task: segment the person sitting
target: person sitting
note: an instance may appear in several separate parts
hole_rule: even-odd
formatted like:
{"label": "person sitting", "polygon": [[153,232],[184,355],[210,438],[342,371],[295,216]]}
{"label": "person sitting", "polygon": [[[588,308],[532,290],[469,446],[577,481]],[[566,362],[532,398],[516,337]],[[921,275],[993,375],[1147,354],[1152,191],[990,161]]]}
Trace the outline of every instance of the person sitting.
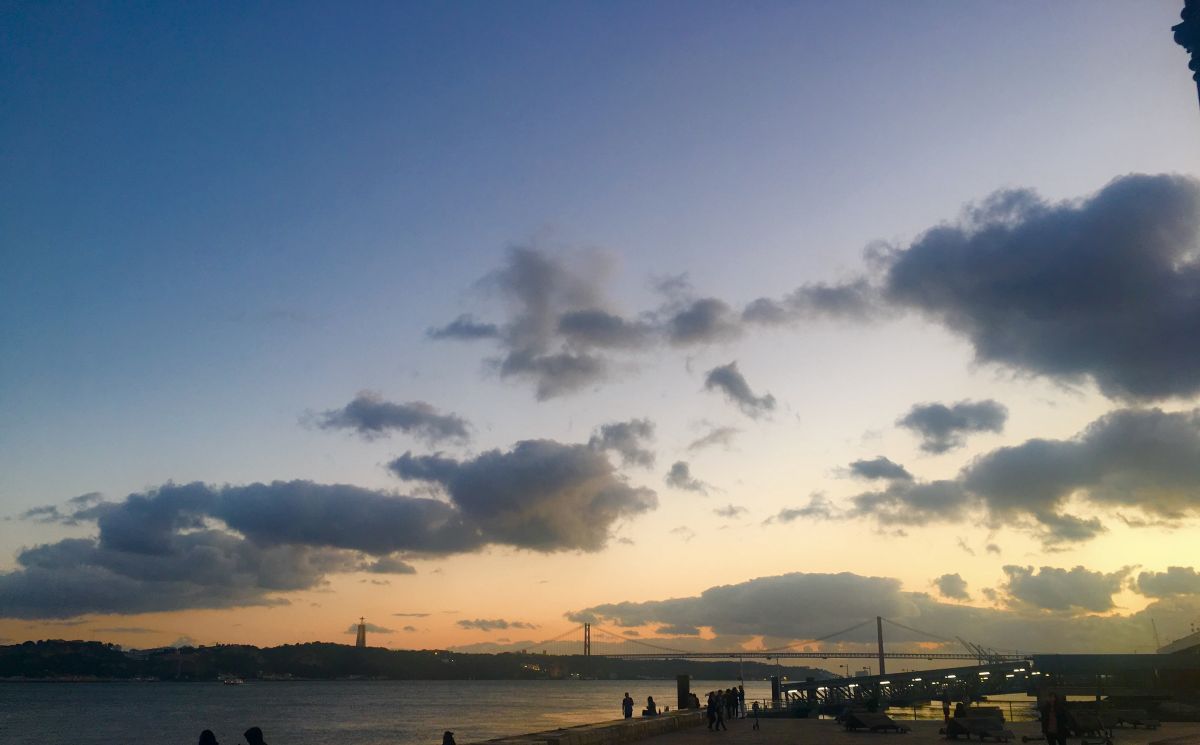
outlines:
{"label": "person sitting", "polygon": [[445,731],[443,735],[442,745],[456,745],[454,737],[454,733],[451,731]]}
{"label": "person sitting", "polygon": [[656,705],[652,696],[648,696],[646,709],[642,713],[643,716],[657,716],[658,713]]}
{"label": "person sitting", "polygon": [[199,745],[219,745],[214,733],[210,730],[206,730],[202,731],[199,738]]}

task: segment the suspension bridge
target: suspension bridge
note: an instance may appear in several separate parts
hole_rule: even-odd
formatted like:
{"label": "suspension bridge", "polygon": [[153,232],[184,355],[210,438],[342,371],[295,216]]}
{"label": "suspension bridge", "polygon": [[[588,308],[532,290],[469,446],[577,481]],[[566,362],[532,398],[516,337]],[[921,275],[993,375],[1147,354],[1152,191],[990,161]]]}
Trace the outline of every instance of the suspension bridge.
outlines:
{"label": "suspension bridge", "polygon": [[[879,672],[886,672],[886,660],[973,661],[980,665],[1022,661],[1026,658],[1018,652],[1001,652],[958,637],[954,639],[923,631],[883,617],[875,617],[819,637],[794,641],[786,645],[769,648],[746,648],[720,649],[704,648],[704,641],[681,642],[679,647],[669,646],[660,639],[651,641],[590,623],[581,623],[552,638],[527,645],[524,652],[547,655],[597,657],[636,660],[692,659],[697,660],[762,660],[777,661],[797,659],[827,660],[834,659],[877,660]],[[905,641],[905,651],[886,651],[884,640],[884,623],[922,641]],[[872,623],[876,626],[875,649],[863,649],[864,643],[832,642],[862,629]]]}

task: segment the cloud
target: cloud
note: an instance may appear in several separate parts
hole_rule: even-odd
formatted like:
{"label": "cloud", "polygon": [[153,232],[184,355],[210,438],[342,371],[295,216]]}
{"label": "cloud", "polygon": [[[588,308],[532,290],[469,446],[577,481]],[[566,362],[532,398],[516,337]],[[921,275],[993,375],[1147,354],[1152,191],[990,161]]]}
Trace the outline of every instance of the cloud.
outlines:
{"label": "cloud", "polygon": [[676,535],[686,543],[691,541],[695,536],[695,532],[686,526],[677,526],[669,531],[672,535]]}
{"label": "cloud", "polygon": [[1006,407],[992,400],[977,401],[962,401],[949,406],[938,403],[914,405],[906,415],[897,421],[897,425],[915,431],[921,438],[921,449],[926,452],[939,454],[965,445],[967,434],[983,432],[1001,432],[1008,416]]}
{"label": "cloud", "polygon": [[504,266],[482,278],[478,287],[499,296],[510,313],[504,324],[485,324],[463,316],[447,326],[427,332],[431,339],[487,339],[499,344],[500,356],[492,362],[501,377],[533,382],[539,401],[579,391],[608,377],[610,368],[609,361],[591,350],[630,346],[639,332],[637,324],[629,324],[608,311],[603,289],[613,260],[598,251],[553,254],[531,246],[514,246],[508,251]]}
{"label": "cloud", "polygon": [[883,456],[879,456],[870,460],[860,460],[852,462],[849,466],[850,475],[869,480],[912,480],[912,475],[902,466]]}
{"label": "cloud", "polygon": [[809,502],[805,506],[794,508],[783,508],[780,512],[764,521],[764,525],[776,522],[789,523],[801,518],[819,520],[837,519],[839,515],[830,501],[822,494],[817,493],[810,496]]}
{"label": "cloud", "polygon": [[317,418],[318,426],[324,429],[350,429],[365,439],[370,440],[387,436],[393,431],[411,434],[429,443],[435,443],[447,440],[466,441],[469,437],[468,424],[465,419],[453,414],[441,414],[430,404],[418,401],[397,404],[384,400],[380,394],[364,390],[343,408],[324,411]]}
{"label": "cloud", "polygon": [[973,502],[959,482],[951,480],[939,480],[931,482],[912,482],[902,481],[892,482],[884,490],[862,493],[851,498],[852,506],[848,517],[874,516],[881,524],[919,525],[934,522],[957,522],[964,518]]}
{"label": "cloud", "polygon": [[383,556],[371,562],[364,563],[359,567],[361,571],[384,574],[416,574],[416,569],[411,565],[397,557],[391,556]]}
{"label": "cloud", "polygon": [[503,619],[464,619],[456,621],[457,625],[465,629],[472,629],[486,631],[502,630],[511,628],[516,629],[534,629],[538,627],[534,624],[520,621],[510,621]]}
{"label": "cloud", "polygon": [[663,635],[674,636],[686,635],[687,636],[698,636],[700,633],[700,629],[694,626],[680,625],[664,625],[656,628],[655,633]]}
{"label": "cloud", "polygon": [[[605,603],[567,614],[572,621],[610,622],[627,627],[660,626],[710,628],[716,637],[710,642],[718,650],[762,636],[764,647],[779,646],[801,640],[816,639],[857,624],[863,624],[827,643],[865,651],[874,651],[876,614],[951,641],[957,635],[996,649],[1018,649],[1025,653],[1126,652],[1153,645],[1149,619],[1154,616],[1162,630],[1168,628],[1184,633],[1200,608],[1200,598],[1190,597],[1159,601],[1136,613],[1096,615],[1076,605],[1071,610],[1050,613],[1027,604],[1004,608],[976,607],[962,603],[938,601],[926,593],[904,591],[898,579],[888,577],[847,574],[795,573],[758,578],[734,584],[709,587],[698,595],[646,601]],[[897,651],[929,651],[929,637],[888,626],[888,648]],[[956,642],[946,641],[941,651],[961,651]],[[1096,598],[1074,597],[1078,601],[1104,599],[1102,591]]]}
{"label": "cloud", "polygon": [[956,545],[963,551],[969,555],[973,556],[977,555],[974,549],[970,547],[970,546],[964,538],[960,537],[957,540]]}
{"label": "cloud", "polygon": [[406,625],[401,630],[405,632],[412,633],[417,631],[416,627],[410,625]]}
{"label": "cloud", "polygon": [[[325,485],[301,481],[212,486],[201,483],[165,485],[114,503],[103,502],[65,514],[73,520],[96,523],[97,537],[70,538],[20,551],[15,571],[0,574],[0,618],[67,618],[89,613],[125,613],[280,604],[279,593],[318,588],[328,574],[361,571],[404,573],[410,568],[397,553],[448,554],[472,552],[492,543],[537,551],[602,549],[615,522],[655,508],[657,501],[654,491],[628,486],[603,455],[584,445],[564,445],[550,441],[525,441],[506,453],[494,450],[462,463],[439,456],[415,457],[408,453],[390,464],[393,471],[408,478],[439,483],[450,500],[412,497],[346,485]],[[377,558],[365,563],[363,553]]]}
{"label": "cloud", "polygon": [[1059,514],[1069,499],[1080,499],[1098,508],[1136,509],[1150,516],[1176,520],[1196,513],[1200,505],[1200,414],[1197,410],[1169,413],[1156,409],[1118,409],[1095,420],[1073,438],[1065,440],[1032,439],[1016,446],[999,448],[978,458],[968,466],[960,477],[965,487],[985,500],[990,511],[1001,518],[1021,514],[1034,516],[1050,533],[1069,538],[1073,533],[1085,538],[1097,534],[1100,523]]}
{"label": "cloud", "polygon": [[[364,623],[366,631],[371,633],[388,634],[395,633],[395,630],[370,623]],[[357,634],[359,624],[351,624],[344,633],[349,634]]]}
{"label": "cloud", "polygon": [[1134,587],[1140,594],[1150,597],[1162,598],[1180,595],[1200,595],[1200,574],[1193,567],[1169,566],[1165,572],[1140,572],[1135,580]]}
{"label": "cloud", "polygon": [[586,347],[617,349],[636,349],[646,346],[654,332],[653,326],[645,322],[630,322],[617,315],[598,309],[568,311],[559,317],[558,331],[571,343]]}
{"label": "cloud", "polygon": [[654,423],[647,419],[634,419],[624,422],[619,422],[602,425],[589,441],[589,446],[599,450],[609,450],[617,452],[620,456],[624,465],[633,465],[645,467],[653,467],[655,460],[655,453],[642,445],[644,440],[653,439],[655,430]]}
{"label": "cloud", "polygon": [[948,573],[936,578],[933,582],[939,593],[946,598],[965,601],[971,599],[967,589],[967,582],[957,573]]}
{"label": "cloud", "polygon": [[484,339],[492,339],[500,337],[500,329],[494,324],[477,322],[471,315],[461,315],[450,323],[442,327],[431,328],[426,331],[427,338],[438,340],[452,339],[457,340],[466,340],[470,341]]}
{"label": "cloud", "polygon": [[741,336],[742,330],[738,316],[727,303],[719,299],[710,297],[693,300],[671,315],[667,323],[667,335],[670,343],[676,346],[693,346],[733,340]]}
{"label": "cloud", "polygon": [[977,359],[1063,380],[1092,379],[1107,396],[1143,400],[1200,394],[1200,347],[1191,342],[1200,336],[1200,255],[1196,250],[1200,226],[1200,183],[1190,177],[1171,175],[1130,175],[1116,178],[1098,192],[1077,201],[1050,203],[1028,190],[999,191],[965,211],[959,222],[930,229],[905,249],[892,252],[883,290],[890,303],[916,310],[970,341]]}
{"label": "cloud", "polygon": [[429,616],[430,614],[426,612],[400,612],[391,614],[396,617],[405,617],[424,618]]}
{"label": "cloud", "polygon": [[752,418],[756,418],[774,410],[776,405],[775,398],[768,393],[757,397],[751,389],[745,378],[738,369],[737,362],[733,361],[726,365],[715,367],[706,373],[704,386],[705,390],[713,390],[722,392],[746,414]]}
{"label": "cloud", "polygon": [[748,304],[742,312],[742,319],[747,323],[771,326],[783,325],[820,318],[868,320],[880,312],[878,293],[865,279],[857,279],[848,283],[833,285],[818,283],[801,286],[781,300],[759,298]]}
{"label": "cloud", "polygon": [[1070,570],[1045,566],[1035,570],[1032,566],[1022,567],[1008,564],[1002,568],[1007,578],[1004,588],[1013,602],[1024,604],[1040,609],[1057,611],[1082,610],[1097,612],[1110,611],[1114,606],[1112,595],[1120,590],[1122,583],[1129,573],[1128,569],[1106,574],[1077,566]]}
{"label": "cloud", "polygon": [[631,486],[617,474],[603,453],[584,445],[567,445],[548,440],[519,441],[510,451],[490,450],[470,460],[459,461],[438,455],[418,456],[407,453],[391,462],[388,468],[404,479],[428,482],[442,487],[465,518],[486,529],[486,536],[492,541],[542,551],[573,550],[599,550],[608,542],[613,524],[620,519],[633,517],[657,507],[657,497],[652,490]]}
{"label": "cloud", "polygon": [[739,429],[732,427],[721,426],[712,428],[706,433],[689,444],[686,449],[690,452],[713,446],[720,446],[728,448],[736,435],[740,433]]}
{"label": "cloud", "polygon": [[666,485],[681,490],[695,492],[706,496],[710,488],[708,484],[693,477],[688,463],[684,461],[677,461],[671,467],[665,478]]}
{"label": "cloud", "polygon": [[748,509],[742,506],[730,504],[724,507],[720,507],[713,510],[714,514],[720,517],[733,519],[740,517],[748,513]]}

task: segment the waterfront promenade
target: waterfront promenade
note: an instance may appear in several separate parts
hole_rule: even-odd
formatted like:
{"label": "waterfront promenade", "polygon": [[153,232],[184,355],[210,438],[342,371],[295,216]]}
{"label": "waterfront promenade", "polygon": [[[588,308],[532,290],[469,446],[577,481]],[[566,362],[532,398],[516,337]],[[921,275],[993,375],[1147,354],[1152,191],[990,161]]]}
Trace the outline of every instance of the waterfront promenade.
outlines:
{"label": "waterfront promenade", "polygon": [[[487,741],[496,745],[613,745],[640,740],[655,745],[816,745],[941,745],[951,742],[938,734],[943,722],[935,720],[896,720],[911,731],[901,734],[891,733],[847,732],[834,720],[781,718],[761,719],[759,731],[752,729],[753,719],[728,721],[728,731],[712,732],[702,723],[698,714],[683,714],[680,721],[668,724],[665,717],[653,719],[616,720],[540,733],[532,733]],[[1114,731],[1113,745],[1200,745],[1200,722],[1169,722],[1154,730],[1124,728]],[[1021,743],[1021,736],[1042,738],[1038,722],[1013,722],[1005,725],[1018,736],[1013,742]],[[1079,745],[1079,739],[1070,738],[1071,745]],[[958,740],[963,743],[979,741]]]}

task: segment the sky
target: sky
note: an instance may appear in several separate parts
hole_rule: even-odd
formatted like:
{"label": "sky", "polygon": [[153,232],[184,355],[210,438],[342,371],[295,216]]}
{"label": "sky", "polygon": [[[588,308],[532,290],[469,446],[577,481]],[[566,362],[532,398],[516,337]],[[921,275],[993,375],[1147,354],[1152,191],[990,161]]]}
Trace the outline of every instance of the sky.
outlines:
{"label": "sky", "polygon": [[[892,644],[954,647],[956,635],[1002,650],[1147,652],[1185,633],[1200,619],[1195,532],[1200,498],[1200,112],[1185,53],[1170,39],[1180,2],[486,3],[0,4],[0,641],[81,637],[125,644],[350,642],[357,617],[371,621],[371,643],[397,648],[520,649],[585,622],[681,648],[750,649],[802,643],[880,614],[928,634],[892,637]],[[866,627],[840,639],[850,649],[872,642]]]}

